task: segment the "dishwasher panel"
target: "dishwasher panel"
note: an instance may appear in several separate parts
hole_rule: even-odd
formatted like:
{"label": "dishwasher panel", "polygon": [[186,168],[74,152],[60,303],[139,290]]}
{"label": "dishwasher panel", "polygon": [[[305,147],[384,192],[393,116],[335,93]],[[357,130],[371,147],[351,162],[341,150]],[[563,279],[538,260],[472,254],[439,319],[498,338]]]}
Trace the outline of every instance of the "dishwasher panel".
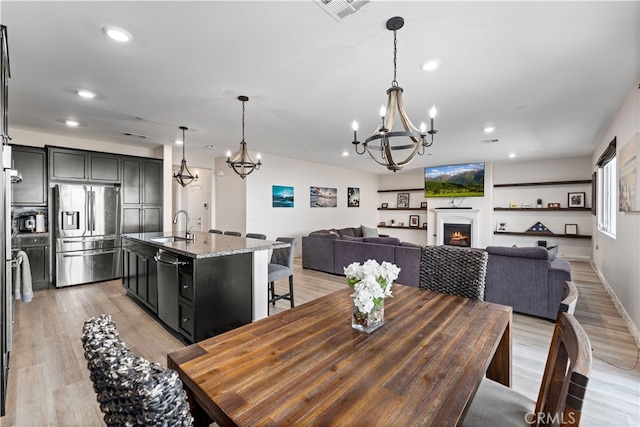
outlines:
{"label": "dishwasher panel", "polygon": [[179,311],[179,269],[180,265],[188,264],[188,262],[174,255],[168,253],[160,249],[154,258],[157,264],[158,296],[158,316],[167,326],[179,333],[180,324]]}

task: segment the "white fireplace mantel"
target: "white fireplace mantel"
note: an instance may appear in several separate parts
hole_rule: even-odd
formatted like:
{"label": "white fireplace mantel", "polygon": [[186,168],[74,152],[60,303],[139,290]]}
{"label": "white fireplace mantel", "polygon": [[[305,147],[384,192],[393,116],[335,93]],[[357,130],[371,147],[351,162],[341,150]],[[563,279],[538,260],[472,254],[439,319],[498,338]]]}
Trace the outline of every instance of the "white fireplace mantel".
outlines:
{"label": "white fireplace mantel", "polygon": [[436,245],[442,245],[444,240],[444,224],[467,224],[471,225],[471,247],[479,247],[479,225],[478,218],[479,210],[477,209],[449,208],[451,209],[442,208],[438,209],[434,209],[436,216]]}

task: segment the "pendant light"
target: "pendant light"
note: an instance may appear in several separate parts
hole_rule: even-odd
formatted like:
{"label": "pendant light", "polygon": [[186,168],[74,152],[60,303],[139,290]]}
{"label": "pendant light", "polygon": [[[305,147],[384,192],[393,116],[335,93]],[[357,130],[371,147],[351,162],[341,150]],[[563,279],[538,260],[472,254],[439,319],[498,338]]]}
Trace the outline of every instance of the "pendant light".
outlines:
{"label": "pendant light", "polygon": [[189,171],[186,163],[185,154],[185,147],[186,143],[185,136],[185,131],[189,129],[184,126],[180,126],[183,136],[182,141],[183,155],[180,168],[179,168],[178,172],[173,175],[174,180],[180,184],[183,187],[193,182],[197,181],[198,175],[196,174],[195,176]]}
{"label": "pendant light", "polygon": [[[430,130],[422,123],[420,129],[416,128],[409,119],[404,109],[402,98],[403,89],[399,86],[396,79],[397,67],[397,31],[403,27],[405,20],[401,17],[391,17],[386,24],[386,28],[394,33],[393,65],[394,73],[391,87],[387,90],[388,100],[387,107],[380,107],[381,123],[374,132],[362,145],[362,151],[358,149],[360,143],[357,138],[358,123],[354,120],[352,127],[354,134],[353,143],[357,154],[363,154],[367,152],[373,160],[395,172],[401,170],[403,166],[407,164],[417,155],[423,155],[426,147],[433,145],[433,135],[438,132],[434,128],[434,118],[436,114],[435,104],[430,111]],[[405,131],[393,131],[396,109]],[[404,140],[394,145],[391,138],[408,137],[411,142]],[[399,151],[409,152],[403,160],[398,161],[394,156],[398,157]],[[430,141],[427,140],[427,134],[431,135]]]}
{"label": "pendant light", "polygon": [[236,98],[242,102],[242,139],[239,150],[234,156],[232,161],[231,158],[231,152],[227,150],[227,165],[231,168],[243,179],[254,171],[259,169],[261,165],[261,157],[259,153],[255,156],[258,160],[257,163],[253,161],[248,152],[245,140],[245,103],[250,99],[246,96],[240,96]]}

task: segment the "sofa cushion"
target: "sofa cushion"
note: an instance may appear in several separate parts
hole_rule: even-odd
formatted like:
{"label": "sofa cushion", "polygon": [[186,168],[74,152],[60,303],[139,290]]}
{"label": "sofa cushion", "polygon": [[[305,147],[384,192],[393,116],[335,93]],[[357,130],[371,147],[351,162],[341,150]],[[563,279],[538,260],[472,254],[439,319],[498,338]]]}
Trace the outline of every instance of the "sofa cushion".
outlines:
{"label": "sofa cushion", "polygon": [[489,246],[485,249],[489,254],[512,257],[536,259],[546,260],[550,259],[546,248],[538,246],[532,247],[517,247],[495,246]]}
{"label": "sofa cushion", "polygon": [[548,247],[547,248],[549,261],[553,262],[556,258],[558,251],[558,246],[556,245]]}
{"label": "sofa cushion", "polygon": [[392,245],[396,246],[400,244],[400,240],[398,238],[392,237],[365,237],[362,241],[369,243],[375,243],[379,244]]}
{"label": "sofa cushion", "polygon": [[366,238],[371,237],[379,237],[378,230],[377,228],[368,227],[361,224],[362,236]]}
{"label": "sofa cushion", "polygon": [[354,229],[352,227],[348,227],[346,228],[338,229],[336,230],[341,237],[346,236],[355,237]]}
{"label": "sofa cushion", "polygon": [[330,239],[340,239],[340,235],[336,233],[331,233],[327,230],[328,231],[319,231],[313,232],[309,234],[309,237],[314,237]]}
{"label": "sofa cushion", "polygon": [[399,246],[403,246],[415,248],[421,248],[421,245],[409,242],[400,242]]}

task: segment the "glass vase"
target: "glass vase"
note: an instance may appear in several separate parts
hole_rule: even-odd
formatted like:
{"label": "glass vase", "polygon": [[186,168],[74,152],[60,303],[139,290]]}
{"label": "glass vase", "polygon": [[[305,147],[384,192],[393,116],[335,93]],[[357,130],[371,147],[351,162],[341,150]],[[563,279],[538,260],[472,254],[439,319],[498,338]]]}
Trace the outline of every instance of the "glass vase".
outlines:
{"label": "glass vase", "polygon": [[368,313],[361,313],[354,302],[352,302],[352,327],[357,330],[368,333],[370,333],[384,324],[384,298],[379,305],[377,305]]}

